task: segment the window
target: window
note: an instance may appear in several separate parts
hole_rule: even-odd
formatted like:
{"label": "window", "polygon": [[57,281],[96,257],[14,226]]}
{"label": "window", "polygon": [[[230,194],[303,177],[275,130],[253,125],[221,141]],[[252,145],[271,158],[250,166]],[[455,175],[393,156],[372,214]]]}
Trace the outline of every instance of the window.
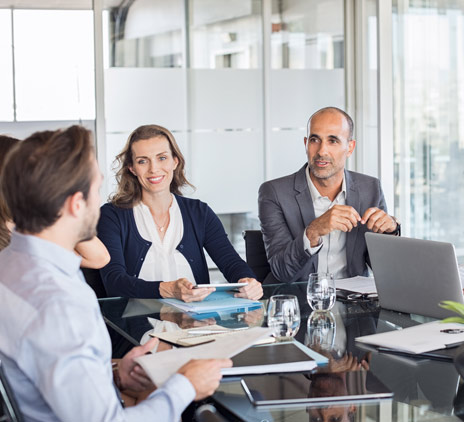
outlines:
{"label": "window", "polygon": [[14,121],[13,80],[12,52],[11,48],[12,40],[11,17],[11,10],[7,9],[0,10],[0,57],[2,58],[0,61],[0,121]]}
{"label": "window", "polygon": [[18,121],[68,120],[93,120],[95,116],[95,107],[93,21],[93,12],[88,10],[13,10],[14,23],[16,107]]}
{"label": "window", "polygon": [[464,258],[464,238],[463,234],[464,208],[464,118],[464,4],[454,1],[410,1],[398,0],[394,2],[393,27],[394,103],[394,131],[395,213],[402,220],[404,235],[420,238],[448,241],[455,245],[458,257]]}

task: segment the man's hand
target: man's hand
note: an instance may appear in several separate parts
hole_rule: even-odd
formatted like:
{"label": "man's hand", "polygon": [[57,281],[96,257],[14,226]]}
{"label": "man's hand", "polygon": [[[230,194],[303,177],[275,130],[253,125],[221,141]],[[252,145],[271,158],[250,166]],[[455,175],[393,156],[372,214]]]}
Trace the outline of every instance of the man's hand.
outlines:
{"label": "man's hand", "polygon": [[310,241],[311,247],[316,247],[320,242],[321,237],[330,233],[335,230],[339,230],[345,232],[349,232],[361,222],[361,218],[357,211],[353,207],[346,205],[335,205],[319,217],[313,220],[306,229],[306,235]]}
{"label": "man's hand", "polygon": [[239,292],[234,295],[236,297],[245,298],[253,300],[259,300],[263,295],[263,291],[261,283],[256,280],[252,278],[243,278],[238,280],[239,283],[245,282],[249,284],[240,288],[239,287]]}
{"label": "man's hand", "polygon": [[229,359],[209,359],[205,360],[192,360],[180,368],[178,372],[186,377],[192,384],[196,392],[195,400],[200,400],[212,395],[217,388],[222,377],[221,368],[231,367],[233,362]]}
{"label": "man's hand", "polygon": [[376,233],[390,233],[396,230],[398,225],[396,221],[389,215],[384,211],[375,207],[367,209],[362,217],[361,222],[362,224],[366,224],[368,229]]}
{"label": "man's hand", "polygon": [[194,285],[184,277],[175,281],[165,282],[161,282],[159,290],[161,297],[166,298],[174,298],[182,300],[185,302],[190,302],[201,301],[205,298],[210,294],[216,290],[212,284],[211,287],[207,288],[193,289]]}
{"label": "man's hand", "polygon": [[118,366],[120,381],[120,387],[122,390],[127,389],[135,392],[139,392],[155,388],[155,386],[145,373],[143,369],[134,361],[134,358],[141,356],[151,351],[158,343],[158,339],[154,338],[143,345],[134,348],[121,359]]}

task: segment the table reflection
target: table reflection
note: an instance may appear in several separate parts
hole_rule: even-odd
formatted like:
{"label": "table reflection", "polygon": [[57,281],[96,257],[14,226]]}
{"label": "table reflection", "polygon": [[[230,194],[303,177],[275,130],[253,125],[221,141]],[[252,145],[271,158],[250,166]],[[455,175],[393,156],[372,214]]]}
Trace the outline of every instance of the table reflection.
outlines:
{"label": "table reflection", "polygon": [[[312,375],[312,381],[310,385],[308,397],[315,397],[346,396],[348,393],[346,373],[327,373],[323,374],[316,374]],[[317,408],[312,407],[307,409],[310,422],[353,422],[357,411],[357,407],[354,403],[349,405],[336,405],[324,406]],[[365,386],[362,387],[365,391]]]}
{"label": "table reflection", "polygon": [[335,318],[332,312],[329,311],[325,312],[312,312],[307,321],[307,338],[306,345],[311,348],[317,348],[331,352],[335,348],[336,326]]}
{"label": "table reflection", "polygon": [[[217,324],[228,328],[249,327],[265,325],[265,310],[267,298],[276,294],[292,294],[297,296],[301,313],[301,326],[308,328],[299,330],[295,339],[328,357],[329,361],[327,368],[334,376],[332,380],[323,377],[324,369],[318,369],[319,383],[314,388],[328,388],[329,384],[340,384],[343,380],[337,379],[337,374],[350,369],[368,369],[395,394],[394,409],[404,406],[420,406],[421,414],[416,420],[456,420],[454,413],[464,420],[464,404],[464,392],[460,391],[453,403],[460,380],[452,362],[417,359],[381,353],[363,348],[355,341],[355,337],[418,324],[414,316],[381,310],[376,301],[337,302],[332,311],[318,315],[312,312],[306,300],[306,282],[264,286],[263,306],[250,312],[240,311],[198,315],[186,314],[155,299],[146,300],[114,298],[100,300],[102,312],[110,328],[114,328],[118,336],[110,331],[114,351],[123,338],[133,344],[141,343],[145,334],[158,330],[165,331]],[[222,385],[213,398],[244,420],[262,419],[279,420],[294,416],[295,421],[307,421],[310,413],[303,405],[301,409],[272,411],[254,408],[244,394],[239,383],[230,382]],[[340,420],[350,420],[353,414],[357,420],[366,408],[375,416],[379,404],[357,404],[357,411],[349,406],[344,408]],[[330,420],[328,411],[310,415],[315,420]],[[342,386],[331,385],[334,389]]]}

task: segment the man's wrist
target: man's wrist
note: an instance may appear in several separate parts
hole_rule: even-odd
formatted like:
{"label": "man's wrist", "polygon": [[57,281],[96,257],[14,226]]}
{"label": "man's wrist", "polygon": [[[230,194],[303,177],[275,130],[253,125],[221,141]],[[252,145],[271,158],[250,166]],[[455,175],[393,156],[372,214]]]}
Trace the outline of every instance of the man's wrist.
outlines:
{"label": "man's wrist", "polygon": [[386,232],[390,235],[399,236],[401,235],[401,224],[399,220],[395,217],[394,216],[390,216],[395,222],[396,224],[396,229],[390,232]]}
{"label": "man's wrist", "polygon": [[119,372],[119,362],[112,362],[113,380],[115,384],[119,390],[122,390],[123,388]]}
{"label": "man's wrist", "polygon": [[320,246],[321,242],[321,237],[313,232],[310,228],[310,226],[309,225],[306,229],[305,234],[307,238],[309,241],[311,248],[314,248]]}

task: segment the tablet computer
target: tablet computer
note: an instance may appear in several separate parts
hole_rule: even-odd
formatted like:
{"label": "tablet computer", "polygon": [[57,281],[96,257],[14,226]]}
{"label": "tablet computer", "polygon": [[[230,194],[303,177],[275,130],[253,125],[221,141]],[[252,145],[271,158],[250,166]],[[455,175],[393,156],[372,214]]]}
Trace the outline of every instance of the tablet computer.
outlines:
{"label": "tablet computer", "polygon": [[247,283],[220,283],[218,284],[198,284],[194,286],[194,289],[203,288],[210,288],[214,287],[217,291],[222,291],[235,290],[239,288],[247,285]]}
{"label": "tablet computer", "polygon": [[353,372],[330,373],[293,373],[253,376],[244,376],[241,381],[242,386],[251,402],[256,406],[273,406],[294,405],[317,406],[334,403],[384,399],[393,397],[393,393],[389,390],[369,371],[351,371]]}

